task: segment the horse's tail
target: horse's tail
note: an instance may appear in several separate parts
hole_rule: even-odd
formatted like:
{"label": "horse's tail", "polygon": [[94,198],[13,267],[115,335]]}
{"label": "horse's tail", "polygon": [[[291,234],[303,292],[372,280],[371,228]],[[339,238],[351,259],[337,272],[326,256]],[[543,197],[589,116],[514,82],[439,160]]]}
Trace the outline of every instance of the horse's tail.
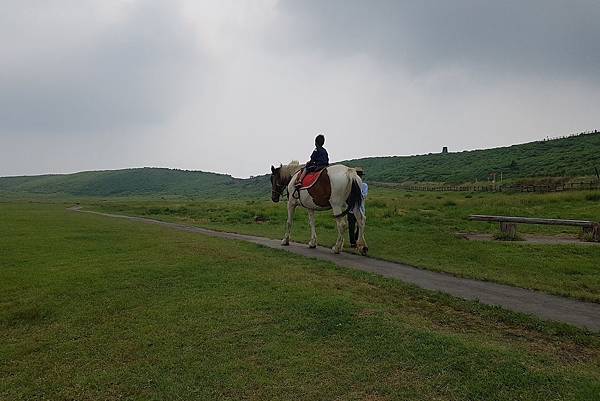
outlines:
{"label": "horse's tail", "polygon": [[353,211],[356,208],[360,208],[363,202],[361,186],[362,182],[361,178],[357,175],[354,169],[350,169],[348,172],[348,175],[351,181],[350,193],[346,201],[347,205],[347,209],[339,215],[333,217],[342,217]]}
{"label": "horse's tail", "polygon": [[350,194],[347,200],[348,207],[347,212],[348,213],[355,209],[361,207],[363,201],[362,197],[361,184],[361,179],[354,173],[355,177],[351,177],[351,189]]}

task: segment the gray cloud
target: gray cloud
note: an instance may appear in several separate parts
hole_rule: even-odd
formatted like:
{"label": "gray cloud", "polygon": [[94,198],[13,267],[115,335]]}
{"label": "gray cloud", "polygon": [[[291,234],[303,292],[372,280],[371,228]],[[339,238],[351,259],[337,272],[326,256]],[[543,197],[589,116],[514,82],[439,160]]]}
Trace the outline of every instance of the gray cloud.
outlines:
{"label": "gray cloud", "polygon": [[266,173],[271,163],[307,158],[316,132],[326,132],[326,145],[333,160],[382,155],[403,155],[439,151],[443,145],[458,150],[499,146],[598,128],[600,82],[596,68],[600,63],[600,3],[596,0],[499,1],[451,0],[446,1],[354,0],[255,0],[248,2],[213,0],[54,0],[5,0],[0,18],[0,175],[154,166],[207,170],[245,176]]}
{"label": "gray cloud", "polygon": [[[102,130],[163,123],[183,102],[186,87],[190,85],[190,77],[201,72],[202,65],[195,38],[180,16],[176,5],[151,1],[132,4],[116,10],[121,14],[111,19],[85,13],[70,16],[58,13],[54,17],[50,11],[87,8],[64,0],[63,4],[53,4],[53,9],[35,8],[17,2],[4,17],[13,23],[4,28],[4,39],[2,45],[18,54],[5,60],[0,77],[0,131],[6,134],[25,133],[87,133]],[[28,31],[36,32],[33,36],[28,36]]]}
{"label": "gray cloud", "polygon": [[415,1],[383,0],[366,1],[356,0],[303,1],[285,0],[279,4],[280,12],[287,17],[284,35],[275,36],[281,47],[289,48],[289,42],[321,50],[320,57],[342,57],[354,54],[366,54],[383,62],[401,66],[413,74],[421,74],[447,68],[460,68],[488,77],[496,75],[500,78],[511,78],[515,75],[533,75],[556,79],[599,79],[600,75],[597,67],[600,63],[600,2],[593,0],[510,0],[502,1],[456,0],[450,1],[428,0]]}

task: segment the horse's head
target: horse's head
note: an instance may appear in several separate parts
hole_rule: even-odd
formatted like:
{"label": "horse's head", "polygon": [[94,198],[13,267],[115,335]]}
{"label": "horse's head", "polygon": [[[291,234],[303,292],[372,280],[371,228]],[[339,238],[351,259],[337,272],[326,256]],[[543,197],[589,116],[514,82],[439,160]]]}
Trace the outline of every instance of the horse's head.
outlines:
{"label": "horse's head", "polygon": [[282,166],[276,168],[273,166],[271,166],[271,176],[270,178],[272,186],[272,201],[276,203],[279,202],[280,198],[282,195],[287,185],[281,174]]}

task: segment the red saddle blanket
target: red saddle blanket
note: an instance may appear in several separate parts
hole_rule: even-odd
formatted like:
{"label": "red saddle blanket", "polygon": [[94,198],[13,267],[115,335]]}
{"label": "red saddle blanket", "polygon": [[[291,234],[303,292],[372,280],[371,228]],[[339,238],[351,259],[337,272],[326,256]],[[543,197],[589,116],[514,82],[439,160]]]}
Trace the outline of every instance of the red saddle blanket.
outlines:
{"label": "red saddle blanket", "polygon": [[307,189],[313,186],[319,178],[324,169],[314,172],[310,172],[306,174],[302,181],[302,184],[300,189]]}

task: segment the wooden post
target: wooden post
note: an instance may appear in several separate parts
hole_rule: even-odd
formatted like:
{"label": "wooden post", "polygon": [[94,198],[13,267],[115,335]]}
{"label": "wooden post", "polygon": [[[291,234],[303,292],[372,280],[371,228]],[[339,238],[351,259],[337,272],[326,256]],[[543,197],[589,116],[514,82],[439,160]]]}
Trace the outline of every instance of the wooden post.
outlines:
{"label": "wooden post", "polygon": [[500,222],[500,230],[507,238],[512,239],[516,239],[517,237],[517,224],[513,223],[505,222]]}

